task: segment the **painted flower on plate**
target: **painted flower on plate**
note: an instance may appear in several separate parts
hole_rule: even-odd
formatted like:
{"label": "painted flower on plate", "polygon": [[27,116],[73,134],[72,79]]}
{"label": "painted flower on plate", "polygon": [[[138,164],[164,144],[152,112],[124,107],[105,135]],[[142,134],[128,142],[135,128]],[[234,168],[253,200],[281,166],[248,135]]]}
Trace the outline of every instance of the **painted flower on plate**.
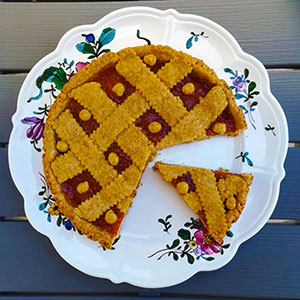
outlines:
{"label": "painted flower on plate", "polygon": [[85,38],[88,43],[94,43],[95,42],[95,38],[94,34],[90,33],[90,34],[85,35]]}
{"label": "painted flower on plate", "polygon": [[235,86],[239,92],[241,92],[245,90],[247,86],[247,84],[245,80],[245,79],[242,78],[242,76],[237,76],[233,81],[232,83],[234,87]]}
{"label": "painted flower on plate", "polygon": [[88,62],[83,63],[85,62],[78,62],[75,67],[76,68],[76,72],[78,72],[84,67],[90,63]]}
{"label": "painted flower on plate", "polygon": [[73,228],[73,224],[71,223],[70,219],[65,223],[65,227],[67,230],[71,230]]}
{"label": "painted flower on plate", "polygon": [[20,121],[24,124],[30,125],[30,126],[27,130],[26,134],[27,138],[38,141],[38,140],[42,138],[44,130],[45,125],[42,119],[35,117],[27,117],[23,119]]}
{"label": "painted flower on plate", "polygon": [[201,256],[202,252],[201,248],[198,246],[197,248],[193,249],[193,252],[196,257],[197,257]]}
{"label": "painted flower on plate", "polygon": [[197,243],[200,247],[203,252],[208,255],[215,253],[219,253],[220,251],[219,247],[220,245],[215,239],[208,231],[208,230],[204,228],[205,229],[197,231],[194,235],[195,238]]}

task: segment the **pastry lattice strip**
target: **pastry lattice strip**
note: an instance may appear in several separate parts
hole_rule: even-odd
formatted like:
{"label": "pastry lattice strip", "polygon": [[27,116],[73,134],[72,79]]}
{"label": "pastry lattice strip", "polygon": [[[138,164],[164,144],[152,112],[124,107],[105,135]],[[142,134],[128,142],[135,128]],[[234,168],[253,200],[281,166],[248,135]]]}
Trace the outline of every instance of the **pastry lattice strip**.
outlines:
{"label": "pastry lattice strip", "polygon": [[[55,126],[56,132],[60,138],[64,139],[70,146],[71,151],[77,159],[91,174],[103,188],[99,193],[84,201],[76,211],[83,217],[90,221],[94,221],[96,219],[108,209],[112,206],[116,204],[124,198],[133,194],[141,177],[142,171],[134,164],[128,167],[122,174],[118,175],[117,172],[106,160],[103,153],[98,149],[92,141],[83,131],[70,112],[66,109],[60,116],[57,121]],[[140,162],[139,167],[145,166],[152,152],[149,149],[149,152],[145,151],[142,157],[141,154],[134,154],[133,157],[134,157],[144,158],[136,161]],[[143,145],[145,146],[145,138],[137,128],[135,131],[140,143],[144,141]],[[68,165],[66,160],[64,161],[64,156],[56,158],[60,163]],[[60,123],[63,122],[72,125],[66,128]],[[133,153],[135,149],[128,146],[127,149]],[[102,168],[95,168],[98,164]],[[75,137],[76,143],[71,140]],[[109,197],[110,194],[115,196],[113,197]],[[93,211],[91,211],[91,207],[94,207]],[[68,173],[67,168],[64,172]]]}
{"label": "pastry lattice strip", "polygon": [[189,142],[193,140],[197,140],[202,139],[206,137],[206,130],[210,125],[222,112],[225,108],[227,104],[226,95],[221,87],[215,86],[209,91],[205,97],[201,99],[200,103],[195,106],[180,122],[176,124],[170,133],[158,143],[157,148],[160,149],[176,144],[179,139],[182,142]]}
{"label": "pastry lattice strip", "polygon": [[[99,126],[90,136],[90,137],[97,145],[101,151],[105,152],[110,145],[116,140],[118,144],[140,169],[143,170],[150,156],[155,150],[150,141],[144,135],[139,128],[133,128],[134,121],[150,107],[144,97],[137,91],[135,91],[121,104],[117,106],[114,102],[107,97],[101,97],[104,107],[105,116]],[[98,83],[92,82],[84,85],[69,93],[70,96],[74,96],[79,103],[83,105],[85,104],[87,95],[94,95],[97,91],[101,91],[101,95],[104,93]],[[91,105],[86,105],[93,115],[95,114],[95,107]],[[109,106],[108,103],[114,104],[114,106]],[[133,127],[131,128],[127,130],[127,127]],[[93,101],[89,98],[89,102]],[[127,137],[127,141],[123,140]],[[144,151],[140,151],[140,149],[144,149]]]}
{"label": "pastry lattice strip", "polygon": [[[79,102],[83,107],[87,109],[91,112],[98,123],[101,124],[112,112],[116,110],[117,104],[112,101],[105,93],[101,88],[100,83],[96,82],[89,82],[71,91],[68,96]],[[98,108],[101,107],[101,109]]]}
{"label": "pastry lattice strip", "polygon": [[[165,119],[167,123],[173,127],[170,133],[169,133],[155,146],[160,149],[176,144],[179,139],[182,143],[202,139],[206,137],[206,130],[211,125],[227,106],[227,99],[222,87],[218,86],[213,87],[204,98],[200,99],[200,103],[198,104],[188,113],[180,98],[173,95],[169,90],[171,88],[186,77],[193,69],[194,61],[188,62],[184,56],[172,59],[155,74],[154,74],[143,64],[142,60],[133,53],[124,51],[121,55],[121,59],[116,66],[117,71],[141,92],[149,103],[161,117]],[[205,76],[212,71],[206,67],[197,66],[197,72],[202,72]],[[141,72],[144,76],[139,76]],[[215,80],[213,76],[213,84]]]}
{"label": "pastry lattice strip", "polygon": [[82,203],[75,209],[75,213],[81,217],[89,221],[94,221],[101,215],[111,207],[119,202],[123,199],[130,196],[134,196],[134,192],[138,185],[141,177],[142,173],[133,163],[120,175],[109,185],[92,197],[88,199]]}
{"label": "pastry lattice strip", "polygon": [[[150,157],[155,153],[155,149],[151,143],[142,132],[141,129],[133,125],[133,123],[140,115],[146,111],[149,107],[143,96],[136,91],[131,95],[111,113],[90,136],[91,139],[96,142],[100,150],[105,151],[115,140],[121,148],[132,160],[135,165],[142,171],[143,171]],[[86,90],[90,91],[94,89],[101,90],[101,88],[93,83],[88,83],[76,89],[76,91],[70,93],[70,97],[76,95],[76,98],[82,105],[84,102],[83,98],[90,92],[85,92]],[[85,137],[81,142],[73,146],[73,151],[77,149],[76,153],[82,162],[85,156],[89,156],[90,149],[92,145],[90,141]],[[104,162],[104,173],[94,176],[100,183],[106,172],[111,173],[106,162]],[[98,165],[92,157],[86,162],[90,165],[85,166],[91,170],[93,165]],[[103,154],[97,153],[93,146],[92,156],[99,157]],[[90,145],[86,150],[81,147],[84,140],[86,145]],[[106,182],[101,185],[105,185],[112,180],[111,176],[110,175]],[[113,102],[108,98],[104,98],[105,102],[108,101]],[[109,136],[106,132],[110,132]],[[115,178],[117,174],[113,174]],[[90,200],[94,202],[98,200]]]}
{"label": "pastry lattice strip", "polygon": [[[118,135],[137,119],[140,115],[146,111],[149,107],[147,103],[142,96],[135,92],[128,97],[123,103],[119,105],[117,109],[101,124],[99,126],[91,136],[91,137],[97,144],[102,151],[106,151],[106,150],[116,139]],[[109,132],[109,134],[106,133]]]}
{"label": "pastry lattice strip", "polygon": [[154,110],[159,113],[162,118],[166,120],[170,126],[172,126],[179,122],[187,112],[181,100],[170,92],[168,87],[158,79],[158,77],[147,68],[139,57],[130,51],[129,53],[125,52],[120,55],[120,60],[116,66],[116,71],[120,74],[143,95]]}

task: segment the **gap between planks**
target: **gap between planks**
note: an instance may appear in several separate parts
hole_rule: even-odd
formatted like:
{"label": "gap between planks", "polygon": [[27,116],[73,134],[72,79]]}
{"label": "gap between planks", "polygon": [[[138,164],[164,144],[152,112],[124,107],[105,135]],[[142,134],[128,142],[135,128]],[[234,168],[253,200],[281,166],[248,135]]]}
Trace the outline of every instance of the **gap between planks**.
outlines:
{"label": "gap between planks", "polygon": [[[299,72],[300,70],[300,64],[293,64],[291,65],[264,65],[264,66],[268,72],[272,73],[279,72],[277,73],[284,72]],[[30,71],[30,69],[20,69],[18,70],[0,70],[0,75],[22,75],[26,77]]]}
{"label": "gap between planks", "polygon": [[147,297],[148,300],[160,299],[169,300],[181,300],[179,299],[192,300],[244,300],[267,299],[264,297],[258,297],[252,298],[245,296],[222,296],[200,295],[192,295],[181,293],[169,293],[149,291],[143,292],[124,292],[118,293],[84,292],[31,292],[0,292],[0,299],[6,300],[11,299],[11,300],[24,299],[32,299],[28,297],[42,297],[39,299],[55,299],[59,300],[76,299],[82,299],[78,297],[84,296],[84,299],[89,299],[108,300],[107,296],[111,300],[135,300]]}
{"label": "gap between planks", "polygon": [[[300,225],[300,219],[269,219],[267,223],[267,224],[271,224],[288,225]],[[4,222],[19,221],[28,221],[27,217],[23,216],[1,216],[0,218],[0,222]]]}

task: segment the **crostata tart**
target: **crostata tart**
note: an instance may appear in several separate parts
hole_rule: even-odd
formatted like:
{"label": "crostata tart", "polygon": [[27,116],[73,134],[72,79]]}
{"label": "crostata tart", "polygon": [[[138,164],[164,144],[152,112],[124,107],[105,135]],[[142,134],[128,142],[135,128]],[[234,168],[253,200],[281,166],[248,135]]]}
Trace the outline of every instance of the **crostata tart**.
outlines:
{"label": "crostata tart", "polygon": [[157,150],[177,144],[210,138],[215,135],[235,136],[247,126],[241,109],[235,104],[234,96],[225,81],[218,79],[214,71],[200,60],[168,47],[150,45],[123,49],[117,53],[107,53],[95,60],[73,76],[63,89],[50,109],[44,132],[44,151],[43,162],[46,179],[61,211],[69,218],[74,225],[91,239],[96,240],[106,248],[111,248],[113,241],[119,234],[122,223],[136,193],[143,172],[148,162],[154,158]]}
{"label": "crostata tart", "polygon": [[237,174],[231,173],[227,170],[221,169],[215,171],[201,168],[186,166],[167,164],[160,162],[156,162],[153,168],[159,172],[165,180],[173,185],[189,207],[193,210],[217,241],[221,243],[226,233],[230,228],[232,223],[237,221],[244,207],[249,189],[253,179],[252,174]]}

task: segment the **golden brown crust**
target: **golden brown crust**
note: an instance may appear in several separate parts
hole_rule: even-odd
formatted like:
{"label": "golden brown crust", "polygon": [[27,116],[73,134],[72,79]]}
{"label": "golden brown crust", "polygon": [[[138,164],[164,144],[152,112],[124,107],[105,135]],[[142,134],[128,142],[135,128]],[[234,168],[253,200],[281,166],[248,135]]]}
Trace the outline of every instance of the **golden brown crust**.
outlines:
{"label": "golden brown crust", "polygon": [[[60,209],[83,234],[109,248],[119,233],[113,235],[91,223],[116,204],[118,209],[126,215],[136,192],[142,173],[148,162],[154,158],[157,150],[176,144],[209,138],[205,131],[223,111],[228,106],[236,121],[236,131],[224,135],[235,135],[247,127],[241,109],[237,107],[232,93],[227,84],[216,76],[215,72],[200,60],[166,46],[157,46],[151,45],[123,49],[117,53],[107,53],[95,60],[73,76],[63,89],[50,109],[44,132],[44,148],[43,162],[46,179]],[[79,175],[84,171],[88,171],[101,187],[101,191],[88,198],[75,208],[65,199],[60,185],[67,180]],[[188,112],[179,96],[175,96],[170,90],[192,72],[213,86],[204,98]],[[100,82],[96,82],[98,73],[106,67],[113,67],[134,89],[131,95],[118,104],[111,99]],[[158,115],[170,128],[158,142],[151,140],[145,132],[145,128],[136,126],[135,121],[150,110]],[[82,123],[92,118],[98,122],[98,128],[88,135],[78,122],[68,106],[70,99],[83,107],[91,116],[81,119]],[[114,142],[131,161],[131,165],[120,173],[115,170],[115,165],[110,163],[105,153]],[[113,83],[114,93],[120,97],[127,91],[124,83]],[[57,138],[68,146],[63,154],[56,150]],[[186,201],[192,206],[197,207],[196,195],[186,194]],[[163,66],[155,73],[151,71],[157,61],[163,62]],[[158,129],[150,132],[154,134],[159,133],[164,125],[159,123]],[[147,54],[149,59],[145,60],[148,64],[142,60]]]}
{"label": "golden brown crust", "polygon": [[[230,228],[232,223],[237,221],[245,205],[247,195],[253,178],[253,174],[237,174],[231,173],[227,170],[221,169],[214,171],[201,168],[176,165],[167,164],[160,162],[156,162],[153,169],[158,171],[166,181],[171,182],[189,171],[191,178],[196,187],[196,191],[188,193],[182,196],[184,200],[199,217],[210,232],[218,242],[222,242],[226,233]],[[217,178],[220,173],[221,179]],[[228,201],[227,206],[225,201]]]}
{"label": "golden brown crust", "polygon": [[87,65],[79,72],[73,75],[70,81],[65,84],[62,90],[62,93],[66,94],[66,95],[72,90],[82,85],[90,80],[93,75],[99,72],[105,67],[109,65],[113,64],[118,61],[118,56],[114,53],[110,52],[103,54],[100,59],[93,60],[92,63],[91,63]]}
{"label": "golden brown crust", "polygon": [[232,132],[226,133],[225,135],[233,136],[237,136],[240,132],[246,129],[247,129],[247,125],[242,109],[236,105],[235,99],[227,83],[223,80],[220,81],[222,87],[226,94],[228,101],[229,110],[234,117],[235,121],[236,130]]}

